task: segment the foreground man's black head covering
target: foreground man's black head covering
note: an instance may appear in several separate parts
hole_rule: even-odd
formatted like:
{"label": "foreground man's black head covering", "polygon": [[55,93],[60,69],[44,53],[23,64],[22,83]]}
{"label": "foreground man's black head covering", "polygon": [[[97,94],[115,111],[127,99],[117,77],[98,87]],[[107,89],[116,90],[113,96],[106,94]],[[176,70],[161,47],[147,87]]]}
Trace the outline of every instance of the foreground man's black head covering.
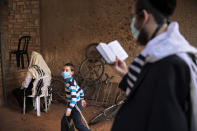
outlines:
{"label": "foreground man's black head covering", "polygon": [[176,0],[136,0],[136,12],[139,13],[144,9],[150,13],[155,15],[158,16],[158,13],[163,16],[163,17],[168,18],[173,14],[176,7]]}
{"label": "foreground man's black head covering", "polygon": [[173,13],[176,7],[176,0],[146,0],[144,1],[149,1],[150,4],[157,10],[166,17],[170,17]]}

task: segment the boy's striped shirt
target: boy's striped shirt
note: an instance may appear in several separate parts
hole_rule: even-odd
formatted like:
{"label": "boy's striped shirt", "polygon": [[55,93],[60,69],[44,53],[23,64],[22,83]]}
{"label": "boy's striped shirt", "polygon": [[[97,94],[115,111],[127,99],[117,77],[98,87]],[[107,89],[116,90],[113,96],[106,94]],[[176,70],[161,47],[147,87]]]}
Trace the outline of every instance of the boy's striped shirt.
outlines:
{"label": "boy's striped shirt", "polygon": [[67,109],[68,111],[72,111],[72,110],[77,102],[81,100],[82,99],[84,99],[84,93],[82,89],[78,86],[75,80],[74,80],[72,77],[68,79],[65,83],[66,99],[69,104],[68,105]]}

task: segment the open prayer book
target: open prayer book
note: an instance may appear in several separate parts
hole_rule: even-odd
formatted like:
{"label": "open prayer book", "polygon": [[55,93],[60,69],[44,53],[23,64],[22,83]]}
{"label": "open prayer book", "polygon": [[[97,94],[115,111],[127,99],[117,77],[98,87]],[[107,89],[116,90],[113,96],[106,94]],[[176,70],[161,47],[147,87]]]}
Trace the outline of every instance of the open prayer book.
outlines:
{"label": "open prayer book", "polygon": [[101,43],[103,42],[99,43],[99,44],[96,48],[103,57],[108,64],[110,64],[116,61],[116,56],[121,60],[125,60],[128,56],[128,54],[126,52],[117,40],[115,40],[107,44],[105,43]]}

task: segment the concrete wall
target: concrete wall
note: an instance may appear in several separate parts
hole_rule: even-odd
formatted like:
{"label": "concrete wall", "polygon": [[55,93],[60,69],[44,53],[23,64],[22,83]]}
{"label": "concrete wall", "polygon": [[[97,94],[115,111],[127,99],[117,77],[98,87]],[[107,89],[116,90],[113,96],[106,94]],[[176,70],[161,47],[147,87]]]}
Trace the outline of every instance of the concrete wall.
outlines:
{"label": "concrete wall", "polygon": [[[41,0],[41,50],[44,55],[47,62],[52,70],[53,74],[59,75],[63,64],[72,61],[75,65],[79,65],[81,61],[85,58],[85,48],[89,43],[96,42],[109,42],[116,39],[120,42],[129,54],[129,59],[127,59],[127,63],[131,63],[130,62],[142,48],[138,46],[132,38],[129,25],[130,23],[127,17],[131,10],[132,4],[132,0],[85,0],[81,1],[77,0],[60,0],[56,1],[52,0]],[[196,33],[197,25],[197,14],[196,16],[197,9],[197,5],[195,0],[178,0],[178,7],[175,14],[171,20],[177,20],[180,24],[181,31],[192,44],[197,44],[197,37]]]}
{"label": "concrete wall", "polygon": [[178,2],[177,8],[173,17],[172,16],[172,20],[175,20],[179,22],[180,26],[180,30],[181,32],[190,43],[196,47],[197,47],[197,1],[195,0],[177,0]]}
{"label": "concrete wall", "polygon": [[132,1],[126,0],[85,0],[81,1],[77,0],[61,0],[57,1],[51,0],[42,0],[41,3],[41,50],[44,55],[47,62],[52,70],[53,74],[59,75],[61,70],[64,63],[72,61],[75,65],[79,66],[80,62],[85,58],[85,49],[88,44],[95,42],[109,42],[116,39],[124,46],[131,57],[137,54],[139,48],[132,39],[129,26],[129,22],[127,17],[131,10]]}

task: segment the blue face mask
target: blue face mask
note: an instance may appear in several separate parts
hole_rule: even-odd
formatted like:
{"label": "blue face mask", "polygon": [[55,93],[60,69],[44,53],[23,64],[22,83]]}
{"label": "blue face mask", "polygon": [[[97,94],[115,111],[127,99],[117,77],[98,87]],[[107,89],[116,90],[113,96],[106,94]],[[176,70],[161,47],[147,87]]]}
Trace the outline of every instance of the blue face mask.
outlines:
{"label": "blue face mask", "polygon": [[135,25],[135,18],[132,18],[132,20],[131,25],[130,25],[133,37],[136,39],[138,38],[140,31],[136,29],[134,25]]}
{"label": "blue face mask", "polygon": [[66,79],[71,76],[71,73],[69,72],[62,72],[61,75],[64,79]]}

